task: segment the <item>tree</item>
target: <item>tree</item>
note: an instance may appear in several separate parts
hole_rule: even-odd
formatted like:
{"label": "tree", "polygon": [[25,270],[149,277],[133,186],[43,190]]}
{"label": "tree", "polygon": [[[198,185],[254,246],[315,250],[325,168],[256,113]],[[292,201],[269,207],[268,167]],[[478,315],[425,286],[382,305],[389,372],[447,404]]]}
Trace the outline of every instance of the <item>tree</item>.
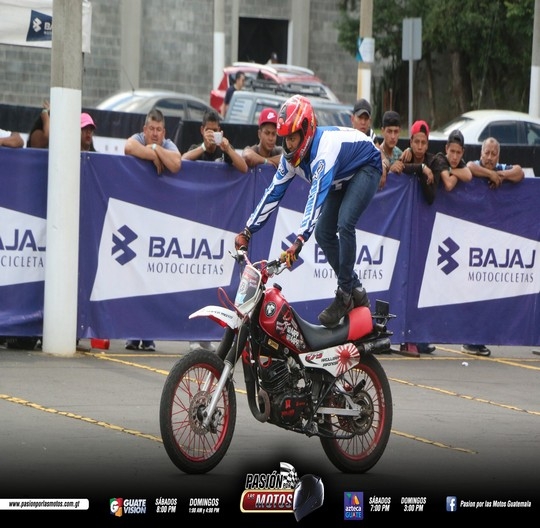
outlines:
{"label": "tree", "polygon": [[[485,108],[501,108],[527,111],[528,105],[534,12],[534,0],[420,0],[374,0],[373,30],[376,46],[376,60],[384,64],[383,75],[374,91],[374,103],[380,107],[384,102],[379,92],[391,90],[395,97],[394,109],[403,114],[407,104],[406,73],[408,67],[402,60],[402,20],[409,17],[422,19],[422,60],[416,65],[415,78],[421,90],[414,107],[421,105],[424,115],[429,114],[431,123],[435,125],[467,110]],[[342,13],[339,29],[341,46],[355,54],[358,32],[359,2],[354,0],[340,2]]]}

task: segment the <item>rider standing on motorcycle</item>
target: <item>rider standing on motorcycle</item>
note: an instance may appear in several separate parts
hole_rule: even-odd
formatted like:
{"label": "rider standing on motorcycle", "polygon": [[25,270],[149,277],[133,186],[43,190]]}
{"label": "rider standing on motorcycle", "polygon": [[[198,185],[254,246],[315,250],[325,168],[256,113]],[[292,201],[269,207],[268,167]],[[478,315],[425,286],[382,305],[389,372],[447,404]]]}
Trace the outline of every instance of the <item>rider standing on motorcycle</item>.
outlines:
{"label": "rider standing on motorcycle", "polygon": [[383,169],[380,152],[369,137],[356,129],[331,126],[318,127],[312,105],[308,99],[297,94],[287,100],[280,109],[277,126],[277,135],[284,137],[283,152],[279,165],[271,183],[248,220],[245,229],[235,237],[235,249],[247,249],[251,235],[262,227],[279,204],[293,178],[298,175],[307,180],[311,186],[302,221],[295,242],[281,256],[290,268],[314,230],[316,239],[338,279],[338,285],[335,300],[317,316],[322,325],[333,328],[353,307],[370,306],[369,299],[354,269],[357,251],[356,240],[356,224],[375,194],[380,183]]}

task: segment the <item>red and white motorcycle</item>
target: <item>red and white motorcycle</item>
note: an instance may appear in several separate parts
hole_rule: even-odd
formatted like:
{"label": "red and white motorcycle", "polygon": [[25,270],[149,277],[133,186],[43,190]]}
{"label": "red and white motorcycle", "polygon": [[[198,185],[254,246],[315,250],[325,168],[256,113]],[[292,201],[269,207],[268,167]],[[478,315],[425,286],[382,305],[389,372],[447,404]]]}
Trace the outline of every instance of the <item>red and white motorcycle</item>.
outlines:
{"label": "red and white motorcycle", "polygon": [[242,267],[242,274],[234,303],[220,287],[219,292],[223,306],[206,306],[189,317],[208,317],[225,328],[224,334],[216,352],[201,350],[192,351],[178,360],[171,369],[163,388],[160,405],[160,425],[162,437],[168,455],[177,467],[188,474],[204,473],[213,469],[224,457],[234,434],[237,410],[234,376],[235,367],[241,357],[249,407],[255,419],[295,432],[318,437],[329,460],[342,472],[363,473],[372,468],[382,456],[389,438],[393,418],[392,398],[388,378],[375,354],[390,352],[390,333],[386,324],[395,316],[390,314],[388,302],[377,301],[374,314],[366,307],[354,308],[337,327],[331,329],[304,321],[284,297],[280,285],[267,286],[268,279],[282,272],[287,266],[279,260],[251,263],[245,252],[239,252],[234,256]]}

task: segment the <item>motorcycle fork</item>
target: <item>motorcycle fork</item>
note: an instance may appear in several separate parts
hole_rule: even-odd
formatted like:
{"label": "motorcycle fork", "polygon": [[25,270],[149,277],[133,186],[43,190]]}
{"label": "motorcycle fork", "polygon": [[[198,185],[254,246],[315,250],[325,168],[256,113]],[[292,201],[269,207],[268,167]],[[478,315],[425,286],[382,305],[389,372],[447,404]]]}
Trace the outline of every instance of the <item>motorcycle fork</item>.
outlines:
{"label": "motorcycle fork", "polygon": [[[249,330],[247,324],[242,324],[236,343],[231,346],[224,360],[224,367],[220,377],[212,395],[209,403],[204,413],[203,426],[205,429],[209,429],[210,424],[219,400],[221,394],[226,384],[232,377],[234,371],[234,367],[243,350],[248,336]],[[206,390],[208,390],[211,380],[212,374],[209,373],[205,385]]]}

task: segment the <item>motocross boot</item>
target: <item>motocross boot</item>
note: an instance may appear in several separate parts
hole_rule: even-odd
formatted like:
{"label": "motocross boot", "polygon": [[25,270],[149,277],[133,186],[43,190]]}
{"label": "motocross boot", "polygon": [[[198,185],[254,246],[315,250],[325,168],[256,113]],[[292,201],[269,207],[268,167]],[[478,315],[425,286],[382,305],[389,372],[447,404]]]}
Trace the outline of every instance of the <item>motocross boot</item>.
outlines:
{"label": "motocross boot", "polygon": [[337,326],[342,317],[352,310],[354,306],[353,296],[349,293],[346,293],[338,287],[335,298],[331,305],[321,312],[318,317],[321,324],[329,328]]}
{"label": "motocross boot", "polygon": [[352,290],[352,295],[353,299],[354,307],[355,308],[363,306],[370,308],[370,301],[365,288],[360,286]]}

